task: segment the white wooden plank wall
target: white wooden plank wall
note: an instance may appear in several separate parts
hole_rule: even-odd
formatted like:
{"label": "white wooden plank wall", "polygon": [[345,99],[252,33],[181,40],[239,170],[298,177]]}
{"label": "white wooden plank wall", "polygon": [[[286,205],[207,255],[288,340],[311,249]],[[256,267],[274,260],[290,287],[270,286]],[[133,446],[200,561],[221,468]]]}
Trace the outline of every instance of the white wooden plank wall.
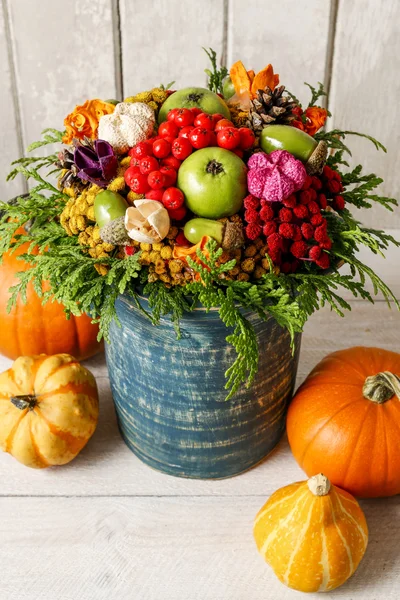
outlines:
{"label": "white wooden plank wall", "polygon": [[[152,85],[176,80],[178,86],[204,83],[207,60],[200,46],[212,46],[228,65],[240,57],[251,67],[258,69],[272,61],[285,84],[305,101],[307,94],[302,92],[302,83],[323,81],[330,92],[328,104],[334,115],[332,126],[356,129],[376,135],[388,148],[388,154],[378,153],[368,142],[355,138],[351,140],[355,162],[360,161],[386,179],[381,191],[393,196],[398,194],[400,176],[396,164],[396,151],[400,141],[398,87],[398,75],[400,64],[400,3],[396,0],[256,0],[147,0],[1,0],[0,5],[0,67],[2,80],[0,102],[0,198],[5,199],[24,190],[22,179],[10,185],[4,182],[9,164],[47,126],[62,127],[63,119],[75,104],[91,97],[109,98],[129,95]],[[400,211],[393,215],[377,207],[361,216],[367,225],[393,228],[400,226]]]}

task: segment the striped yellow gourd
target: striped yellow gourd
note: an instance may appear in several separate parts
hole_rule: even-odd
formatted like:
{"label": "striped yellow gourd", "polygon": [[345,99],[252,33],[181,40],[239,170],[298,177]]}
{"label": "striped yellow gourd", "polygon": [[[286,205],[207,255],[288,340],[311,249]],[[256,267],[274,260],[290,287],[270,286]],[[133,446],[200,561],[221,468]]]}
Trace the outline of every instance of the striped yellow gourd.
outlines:
{"label": "striped yellow gourd", "polygon": [[96,429],[99,408],[97,387],[93,375],[68,354],[59,354],[51,356],[43,355],[29,357],[19,357],[10,369],[0,374],[0,449],[13,455],[18,461],[32,468],[41,468],[68,463],[81,451]]}
{"label": "striped yellow gourd", "polygon": [[356,570],[365,552],[368,541],[368,530],[365,517],[356,499],[345,491],[331,484],[324,475],[319,474],[306,481],[294,483],[277,490],[269,499],[257,515],[254,526],[254,536],[259,551],[272,568],[280,581],[289,587],[304,592],[320,592],[329,591],[343,584]]}

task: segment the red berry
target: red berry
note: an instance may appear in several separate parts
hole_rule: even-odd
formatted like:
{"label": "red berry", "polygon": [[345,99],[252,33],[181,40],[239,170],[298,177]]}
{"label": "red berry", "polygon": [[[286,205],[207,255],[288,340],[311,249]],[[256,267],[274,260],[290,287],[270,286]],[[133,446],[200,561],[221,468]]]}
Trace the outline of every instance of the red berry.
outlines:
{"label": "red berry", "polygon": [[322,225],[320,224],[324,223],[324,219],[322,215],[320,213],[312,216],[310,220],[311,224],[315,226]]}
{"label": "red berry", "polygon": [[277,224],[273,221],[268,221],[263,227],[263,233],[265,237],[267,237],[276,232],[277,230]]}
{"label": "red berry", "polygon": [[162,165],[159,170],[164,174],[166,181],[166,186],[169,187],[174,185],[177,179],[177,174],[176,170],[171,167],[167,165]]}
{"label": "red berry", "polygon": [[327,237],[322,241],[319,243],[320,247],[327,250],[330,250],[332,246],[332,242],[330,238],[328,237]]}
{"label": "red berry", "polygon": [[143,194],[147,192],[149,189],[148,176],[145,175],[139,172],[138,172],[131,178],[130,187],[132,191],[139,194]]}
{"label": "red berry", "polygon": [[214,117],[210,114],[205,113],[201,113],[195,117],[194,124],[195,127],[201,127],[205,129],[207,129],[211,131],[214,130],[215,124]]}
{"label": "red berry", "polygon": [[288,223],[292,221],[293,216],[293,212],[288,208],[282,208],[279,212],[279,218],[282,222],[286,222]]}
{"label": "red berry", "polygon": [[149,174],[147,180],[150,187],[155,190],[158,190],[164,187],[165,187],[166,180],[165,176],[161,171],[157,170]]}
{"label": "red berry", "polygon": [[260,203],[258,198],[250,194],[244,199],[244,205],[245,209],[251,209],[249,208],[256,209],[258,208]]}
{"label": "red berry", "polygon": [[320,207],[323,210],[327,208],[327,200],[326,195],[321,193],[322,194],[318,194],[317,200]]}
{"label": "red berry", "polygon": [[209,130],[199,127],[195,127],[189,136],[190,143],[195,149],[199,149],[204,148],[209,146],[211,141],[211,133]]}
{"label": "red berry", "polygon": [[124,247],[125,253],[127,256],[131,256],[135,254],[136,252],[136,250],[135,246],[131,246],[129,245]]}
{"label": "red berry", "polygon": [[175,113],[174,123],[180,127],[184,127],[193,124],[195,117],[195,116],[192,111],[186,108],[182,108],[177,110],[176,115]]}
{"label": "red berry", "polygon": [[316,214],[320,213],[320,208],[316,201],[310,201],[307,205],[307,207],[310,213],[312,214]]}
{"label": "red berry", "polygon": [[283,205],[289,208],[294,208],[297,204],[297,199],[295,195],[293,194],[286,198],[282,201]]}
{"label": "red berry", "polygon": [[269,235],[267,239],[267,240],[269,251],[277,250],[281,250],[283,247],[283,240],[282,236],[278,233],[274,233],[270,235]]}
{"label": "red berry", "polygon": [[169,166],[178,171],[179,168],[182,162],[173,156],[169,156],[161,160],[161,165]]}
{"label": "red berry", "polygon": [[195,117],[203,112],[199,107],[194,107],[190,109],[191,111],[195,116]]}
{"label": "red berry", "polygon": [[311,185],[314,190],[318,191],[321,189],[323,185],[320,179],[316,176],[312,176],[312,183]]}
{"label": "red berry", "polygon": [[307,206],[301,204],[294,207],[293,210],[294,215],[299,219],[305,219],[309,216],[309,212]]}
{"label": "red berry", "polygon": [[308,204],[311,200],[311,195],[309,190],[304,190],[299,193],[299,202],[302,204]]}
{"label": "red berry", "polygon": [[296,241],[290,246],[290,251],[295,257],[300,259],[305,257],[307,253],[308,247],[307,243],[306,243],[302,241]]}
{"label": "red berry", "polygon": [[311,201],[313,201],[317,200],[317,195],[318,197],[316,190],[312,189],[314,188],[309,188],[308,191],[310,198]]}
{"label": "red berry", "polygon": [[170,154],[171,150],[171,145],[167,140],[163,139],[159,139],[153,143],[153,153],[156,157],[161,159],[166,157]]}
{"label": "red berry", "polygon": [[330,264],[330,260],[328,254],[324,252],[325,253],[322,253],[321,257],[315,261],[318,266],[323,269],[325,269],[329,268]]}
{"label": "red berry", "polygon": [[327,178],[328,179],[332,179],[333,177],[334,171],[327,165],[326,164],[323,168],[323,176]]}
{"label": "red berry", "polygon": [[131,188],[131,183],[133,178],[138,174],[140,174],[141,171],[140,171],[139,167],[135,167],[131,166],[125,171],[124,176],[125,181],[129,188],[130,186]]}
{"label": "red berry", "polygon": [[345,207],[345,201],[343,196],[339,195],[335,196],[333,201],[333,205],[336,210],[343,210]]}
{"label": "red berry", "polygon": [[214,126],[215,126],[217,122],[225,118],[221,113],[214,113],[212,116],[212,117],[214,121]]}
{"label": "red berry", "polygon": [[312,177],[309,175],[307,175],[304,183],[301,189],[304,190],[306,190],[311,187],[312,181]]}
{"label": "red berry", "polygon": [[130,150],[131,156],[140,159],[153,154],[152,145],[149,141],[142,141],[144,142],[140,142],[134,147]]}
{"label": "red berry", "polygon": [[309,240],[313,238],[314,232],[314,227],[309,223],[303,223],[301,226],[301,230],[303,237],[307,240]]}
{"label": "red berry", "polygon": [[176,112],[177,114],[178,108],[174,108],[169,111],[167,115],[167,120],[174,123]]}
{"label": "red berry", "polygon": [[130,166],[133,167],[139,167],[140,165],[140,160],[142,160],[133,156],[132,157],[130,161]]}
{"label": "red berry", "polygon": [[178,137],[182,137],[188,139],[189,139],[189,135],[194,128],[192,125],[190,125],[180,129],[178,136]]}
{"label": "red berry", "polygon": [[171,121],[167,121],[162,123],[159,127],[158,131],[159,135],[163,138],[167,138],[171,137],[174,139],[178,136],[179,130],[178,126],[173,122]]}
{"label": "red berry", "polygon": [[191,142],[187,139],[181,137],[177,137],[173,142],[171,147],[173,156],[179,160],[183,161],[192,153],[193,149]]}
{"label": "red berry", "polygon": [[161,188],[159,189],[152,189],[147,192],[146,191],[145,197],[146,199],[150,199],[162,202],[162,198],[165,190],[165,188]]}
{"label": "red berry", "polygon": [[324,242],[327,238],[328,237],[327,233],[327,229],[325,224],[324,224],[317,227],[314,234],[314,237],[317,242]]}
{"label": "red berry", "polygon": [[341,176],[339,172],[335,170],[333,170],[333,179],[339,182],[343,181],[342,180]]}
{"label": "red berry", "polygon": [[176,245],[185,247],[189,247],[192,245],[191,244],[186,238],[182,230],[180,230],[175,239],[175,241]]}
{"label": "red berry", "polygon": [[312,246],[309,250],[308,257],[314,261],[318,260],[320,258],[322,251],[320,247],[318,246]]}
{"label": "red berry", "polygon": [[298,241],[302,240],[302,236],[303,238],[299,225],[295,224],[293,226],[294,231],[293,235],[293,239],[294,241]]}
{"label": "red berry", "polygon": [[164,205],[168,210],[173,209],[171,210],[179,209],[184,203],[185,198],[182,191],[175,187],[169,187],[164,192],[162,201]]}
{"label": "red berry", "polygon": [[140,168],[140,172],[146,175],[150,174],[151,172],[156,170],[159,168],[159,164],[157,159],[156,158],[151,156],[144,157],[146,158],[141,159],[139,167]]}
{"label": "red berry", "polygon": [[274,217],[274,211],[272,207],[268,204],[266,204],[261,208],[260,213],[260,217],[264,222],[269,221],[273,219]]}
{"label": "red berry", "polygon": [[234,126],[233,122],[225,118],[223,118],[217,122],[215,126],[215,130],[217,133],[225,128],[230,127],[234,127]]}
{"label": "red berry", "polygon": [[262,231],[262,229],[260,225],[256,223],[251,223],[247,225],[245,229],[246,235],[248,239],[253,240],[257,239],[260,235]]}
{"label": "red berry", "polygon": [[187,206],[183,205],[179,208],[175,209],[168,209],[168,213],[171,219],[176,221],[180,221],[185,218],[187,211],[186,207]]}
{"label": "red berry", "polygon": [[249,208],[251,209],[246,210],[244,214],[244,218],[247,223],[258,223],[259,221],[259,216],[258,212],[254,209]]}
{"label": "red berry", "polygon": [[237,148],[240,143],[240,135],[239,130],[233,127],[228,127],[221,130],[217,132],[217,140],[218,146],[225,149],[230,150]]}
{"label": "red berry", "polygon": [[245,127],[239,129],[240,139],[239,147],[243,150],[247,150],[251,148],[253,145],[255,141],[255,136],[254,132],[250,129]]}
{"label": "red berry", "polygon": [[295,230],[293,224],[287,223],[282,223],[279,227],[279,234],[283,237],[287,239],[292,239],[294,238]]}

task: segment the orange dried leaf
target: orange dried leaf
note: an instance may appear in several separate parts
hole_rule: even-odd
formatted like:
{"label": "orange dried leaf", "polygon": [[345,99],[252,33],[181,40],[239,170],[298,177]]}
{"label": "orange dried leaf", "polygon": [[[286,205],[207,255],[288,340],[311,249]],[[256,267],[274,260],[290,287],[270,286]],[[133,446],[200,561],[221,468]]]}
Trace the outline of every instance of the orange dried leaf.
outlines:
{"label": "orange dried leaf", "polygon": [[251,85],[251,81],[249,76],[242,62],[238,61],[230,68],[230,76],[234,86],[236,92],[239,96],[246,92],[250,93]]}
{"label": "orange dried leaf", "polygon": [[254,70],[251,70],[247,72],[250,80],[251,82],[252,83],[255,77],[255,73]]}
{"label": "orange dried leaf", "polygon": [[[271,64],[268,64],[265,68],[258,73],[257,74],[254,79],[251,86],[251,92],[254,96],[259,89],[263,89],[268,86],[272,90],[274,90],[276,85],[276,78],[274,74],[273,68]],[[278,77],[278,83],[279,81],[279,75]]]}

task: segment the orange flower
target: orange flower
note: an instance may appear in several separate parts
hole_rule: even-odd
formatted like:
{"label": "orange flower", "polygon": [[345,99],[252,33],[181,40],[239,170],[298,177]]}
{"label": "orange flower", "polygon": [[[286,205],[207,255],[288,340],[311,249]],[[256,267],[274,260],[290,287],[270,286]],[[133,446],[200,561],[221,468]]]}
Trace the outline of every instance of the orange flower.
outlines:
{"label": "orange flower", "polygon": [[305,130],[309,135],[314,136],[317,131],[325,124],[327,117],[327,110],[319,107],[314,106],[306,109],[304,113],[306,117]]}
{"label": "orange flower", "polygon": [[255,97],[258,90],[263,89],[268,86],[272,91],[279,83],[279,75],[274,73],[272,65],[269,64],[257,74],[253,71],[247,71],[241,61],[237,61],[230,69],[230,76],[236,92],[234,102],[238,101],[242,104],[245,104]]}
{"label": "orange flower", "polygon": [[79,105],[75,107],[74,111],[65,118],[64,123],[66,129],[66,133],[63,138],[63,143],[68,144],[72,142],[73,138],[83,139],[85,136],[94,140],[97,136],[97,131],[100,118],[104,115],[112,113],[116,109],[114,105],[98,99],[92,100],[87,100],[83,105]]}

